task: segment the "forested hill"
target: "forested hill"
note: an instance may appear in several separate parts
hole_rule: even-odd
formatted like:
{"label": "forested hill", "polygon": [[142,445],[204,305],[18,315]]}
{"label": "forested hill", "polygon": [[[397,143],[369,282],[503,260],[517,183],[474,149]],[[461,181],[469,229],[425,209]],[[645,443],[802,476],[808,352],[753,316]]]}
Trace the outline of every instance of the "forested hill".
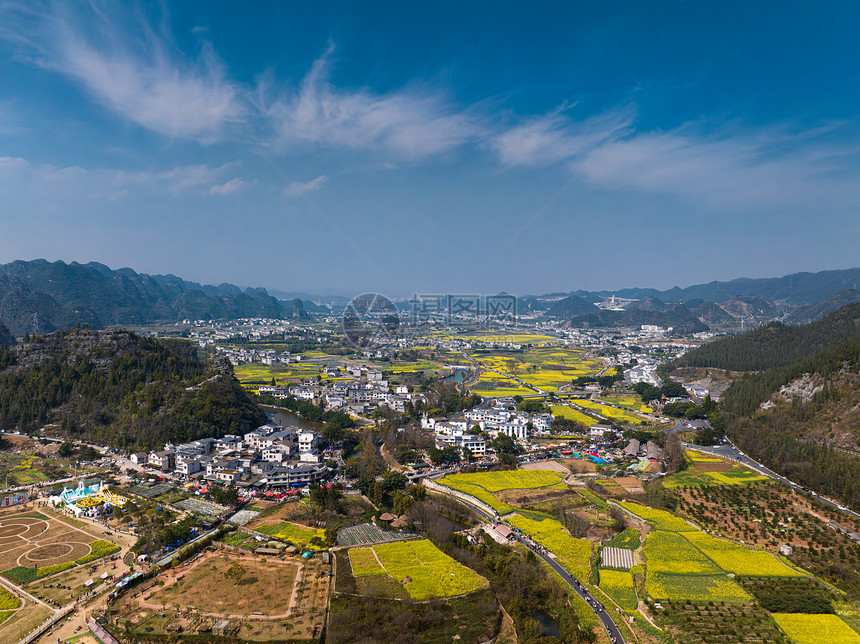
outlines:
{"label": "forested hill", "polygon": [[786,326],[777,322],[770,323],[741,335],[719,339],[692,350],[675,362],[678,367],[709,367],[737,371],[759,371],[787,367],[823,351],[834,345],[860,336],[860,303],[854,303],[843,307],[812,323],[802,326]]}
{"label": "forested hill", "polygon": [[723,395],[721,405],[730,438],[752,457],[800,484],[837,499],[854,508],[860,508],[860,457],[850,452],[860,449],[860,348],[860,304],[850,304],[811,324],[795,327],[772,323],[736,337],[715,341],[690,352],[675,362],[675,366],[714,367],[748,373],[735,381]]}
{"label": "forested hill", "polygon": [[0,347],[7,347],[14,346],[15,342],[15,338],[14,338],[7,327],[0,322]]}
{"label": "forested hill", "polygon": [[232,319],[244,317],[300,318],[307,317],[301,299],[279,302],[263,289],[240,289],[233,285],[206,286],[184,280],[172,275],[149,275],[126,269],[113,270],[99,263],[81,264],[35,260],[13,262],[0,266],[0,322],[21,338],[26,332],[39,334],[80,324],[95,328],[146,324],[159,321],[179,321],[183,319]]}
{"label": "forested hill", "polygon": [[29,432],[50,424],[50,431],[72,439],[92,440],[97,443],[138,450],[159,448],[166,442],[181,442],[232,433],[240,434],[264,423],[267,417],[233,377],[231,365],[224,360],[211,365],[198,358],[196,346],[180,340],[163,341],[140,337],[124,330],[99,331],[83,328],[75,328],[30,338],[10,351],[14,361],[0,372],[0,429],[17,429]]}
{"label": "forested hill", "polygon": [[727,432],[734,442],[754,458],[791,479],[818,492],[841,500],[855,510],[860,509],[860,456],[834,448],[834,446],[858,452],[860,446],[860,335],[849,340],[831,345],[826,349],[791,365],[746,376],[734,382],[724,395],[721,405],[728,418]]}

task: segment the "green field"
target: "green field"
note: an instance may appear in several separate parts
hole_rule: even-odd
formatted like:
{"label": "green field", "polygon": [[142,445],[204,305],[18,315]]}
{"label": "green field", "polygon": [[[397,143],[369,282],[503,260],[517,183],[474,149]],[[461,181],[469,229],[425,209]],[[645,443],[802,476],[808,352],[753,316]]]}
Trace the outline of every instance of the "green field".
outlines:
{"label": "green field", "polygon": [[697,575],[701,574],[716,575],[722,572],[718,566],[702,552],[679,533],[658,530],[650,533],[645,542],[643,552],[647,562],[648,573],[668,573]]}
{"label": "green field", "polygon": [[515,510],[516,508],[495,498],[493,493],[505,490],[518,489],[552,488],[563,490],[569,489],[563,482],[564,475],[558,472],[546,470],[513,470],[509,471],[485,472],[449,475],[435,482],[472,496],[485,503],[501,514],[506,514]]}
{"label": "green field", "polygon": [[470,569],[463,566],[442,552],[427,539],[386,543],[367,548],[354,549],[350,551],[350,559],[354,575],[359,580],[363,577],[385,574],[406,589],[411,598],[418,601],[459,596],[489,587],[487,580]]}
{"label": "green field", "polygon": [[716,538],[703,532],[684,533],[683,537],[726,572],[747,576],[766,576],[775,577],[802,576],[802,573],[788,566],[769,553],[748,548],[725,540]]}
{"label": "green field", "polygon": [[696,602],[723,601],[727,603],[751,603],[752,599],[742,588],[724,575],[685,575],[649,572],[646,579],[646,588],[647,594],[657,601],[666,599],[695,601]]}
{"label": "green field", "polygon": [[776,613],[772,615],[778,625],[792,640],[796,644],[860,644],[860,635],[852,629],[836,615],[824,614],[795,614]]}
{"label": "green field", "polygon": [[668,489],[676,489],[684,487],[700,487],[712,485],[740,485],[767,480],[767,478],[744,466],[737,464],[731,464],[731,469],[724,472],[711,472],[696,470],[695,463],[723,463],[722,459],[692,451],[687,452],[688,467],[680,472],[667,477],[663,479],[663,485]]}
{"label": "green field", "polygon": [[509,523],[529,536],[556,556],[565,569],[573,575],[581,579],[586,579],[590,571],[590,560],[592,552],[592,543],[585,539],[572,538],[563,527],[559,521],[544,515],[529,512],[528,516],[516,515],[510,517]]}
{"label": "green field", "polygon": [[599,586],[605,592],[620,606],[627,611],[635,611],[638,604],[636,593],[634,589],[633,577],[631,572],[602,569],[599,574],[600,578]]}
{"label": "green field", "polygon": [[730,603],[747,603],[751,601],[747,593],[727,575],[774,577],[787,577],[803,575],[770,554],[714,537],[695,528],[670,513],[630,503],[621,503],[622,506],[651,523],[655,527],[645,541],[643,551],[647,566],[646,591],[654,599],[686,600],[695,602],[722,601]]}
{"label": "green field", "polygon": [[630,528],[628,528],[617,534],[610,540],[602,545],[606,547],[614,547],[625,548],[635,550],[641,546],[640,534],[638,530]]}

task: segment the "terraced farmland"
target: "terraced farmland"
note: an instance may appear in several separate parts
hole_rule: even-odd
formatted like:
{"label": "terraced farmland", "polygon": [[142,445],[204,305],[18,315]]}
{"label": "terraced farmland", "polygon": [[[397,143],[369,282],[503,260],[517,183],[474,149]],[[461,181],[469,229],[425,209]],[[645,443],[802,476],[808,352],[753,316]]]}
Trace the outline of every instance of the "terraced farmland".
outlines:
{"label": "terraced farmland", "polygon": [[657,530],[666,530],[674,532],[691,532],[700,531],[696,527],[690,524],[685,520],[666,511],[652,508],[635,503],[627,502],[619,502],[619,505],[652,524]]}
{"label": "terraced farmland", "polygon": [[306,548],[310,546],[312,539],[317,538],[321,540],[325,540],[325,530],[321,528],[317,529],[304,526],[288,522],[279,522],[274,524],[260,525],[253,528],[257,531],[281,540],[288,541],[301,548]]}
{"label": "terraced farmland", "polygon": [[667,512],[629,503],[621,503],[626,508],[655,526],[645,541],[643,551],[647,566],[646,593],[657,601],[664,600],[700,602],[723,601],[729,603],[749,603],[753,601],[749,594],[728,575],[743,575],[749,577],[795,577],[802,574],[783,563],[769,553],[755,550],[706,534]]}
{"label": "terraced farmland", "polygon": [[[586,375],[593,376],[600,372],[605,366],[603,361],[586,358],[582,349],[567,347],[545,346],[532,346],[520,351],[502,351],[490,353],[482,351],[477,351],[471,354],[474,359],[493,369],[518,378],[536,388],[548,391],[559,392],[562,386],[570,384],[573,378]],[[473,390],[482,393],[487,389],[479,380]],[[487,380],[495,379],[495,375],[487,374]]]}
{"label": "terraced farmland", "polygon": [[641,416],[632,412],[602,404],[589,400],[576,400],[572,403],[594,412],[608,419],[618,420],[622,422],[633,424],[640,424],[648,421]]}

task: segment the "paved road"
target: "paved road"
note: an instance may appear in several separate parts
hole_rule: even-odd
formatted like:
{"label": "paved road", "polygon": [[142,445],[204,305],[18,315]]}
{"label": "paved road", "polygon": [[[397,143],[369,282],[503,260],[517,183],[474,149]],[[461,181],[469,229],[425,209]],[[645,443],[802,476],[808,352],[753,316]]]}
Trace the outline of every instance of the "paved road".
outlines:
{"label": "paved road", "polygon": [[771,478],[782,482],[800,492],[805,493],[819,500],[829,506],[856,520],[860,520],[860,514],[844,507],[838,503],[815,493],[807,490],[798,484],[771,470],[748,456],[728,440],[727,444],[709,447],[701,446],[682,442],[683,447],[735,460],[749,468]]}
{"label": "paved road", "polygon": [[[519,542],[528,547],[540,558],[553,568],[566,583],[586,601],[598,617],[606,630],[613,644],[626,644],[618,627],[602,605],[596,600],[582,584],[555,561],[550,552],[544,549],[535,547],[518,536]],[[490,514],[458,497],[451,497],[466,504],[471,508],[481,517],[491,522],[498,522],[498,517]]]}
{"label": "paved road", "polygon": [[618,627],[609,615],[601,603],[597,601],[579,581],[571,575],[547,553],[532,549],[542,559],[575,591],[590,605],[600,620],[607,632],[613,644],[624,644],[625,641]]}

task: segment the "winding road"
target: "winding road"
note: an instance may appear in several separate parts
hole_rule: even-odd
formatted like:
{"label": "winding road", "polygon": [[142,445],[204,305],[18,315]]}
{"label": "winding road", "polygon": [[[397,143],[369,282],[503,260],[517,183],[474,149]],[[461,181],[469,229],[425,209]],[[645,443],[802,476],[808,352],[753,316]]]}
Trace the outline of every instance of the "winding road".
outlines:
{"label": "winding road", "polygon": [[[626,644],[618,626],[607,612],[602,604],[596,600],[581,582],[567,572],[555,559],[551,552],[541,547],[537,547],[514,532],[514,537],[523,545],[527,547],[546,563],[581,597],[586,601],[601,622],[609,636],[612,644]],[[498,516],[493,516],[482,509],[456,496],[450,496],[458,501],[467,505],[480,517],[490,522],[499,522]]]}
{"label": "winding road", "polygon": [[600,620],[608,634],[613,644],[624,644],[625,641],[618,627],[600,602],[598,602],[580,582],[566,571],[561,565],[556,562],[549,552],[545,553],[538,550],[532,550],[544,561],[575,591],[587,602]]}

